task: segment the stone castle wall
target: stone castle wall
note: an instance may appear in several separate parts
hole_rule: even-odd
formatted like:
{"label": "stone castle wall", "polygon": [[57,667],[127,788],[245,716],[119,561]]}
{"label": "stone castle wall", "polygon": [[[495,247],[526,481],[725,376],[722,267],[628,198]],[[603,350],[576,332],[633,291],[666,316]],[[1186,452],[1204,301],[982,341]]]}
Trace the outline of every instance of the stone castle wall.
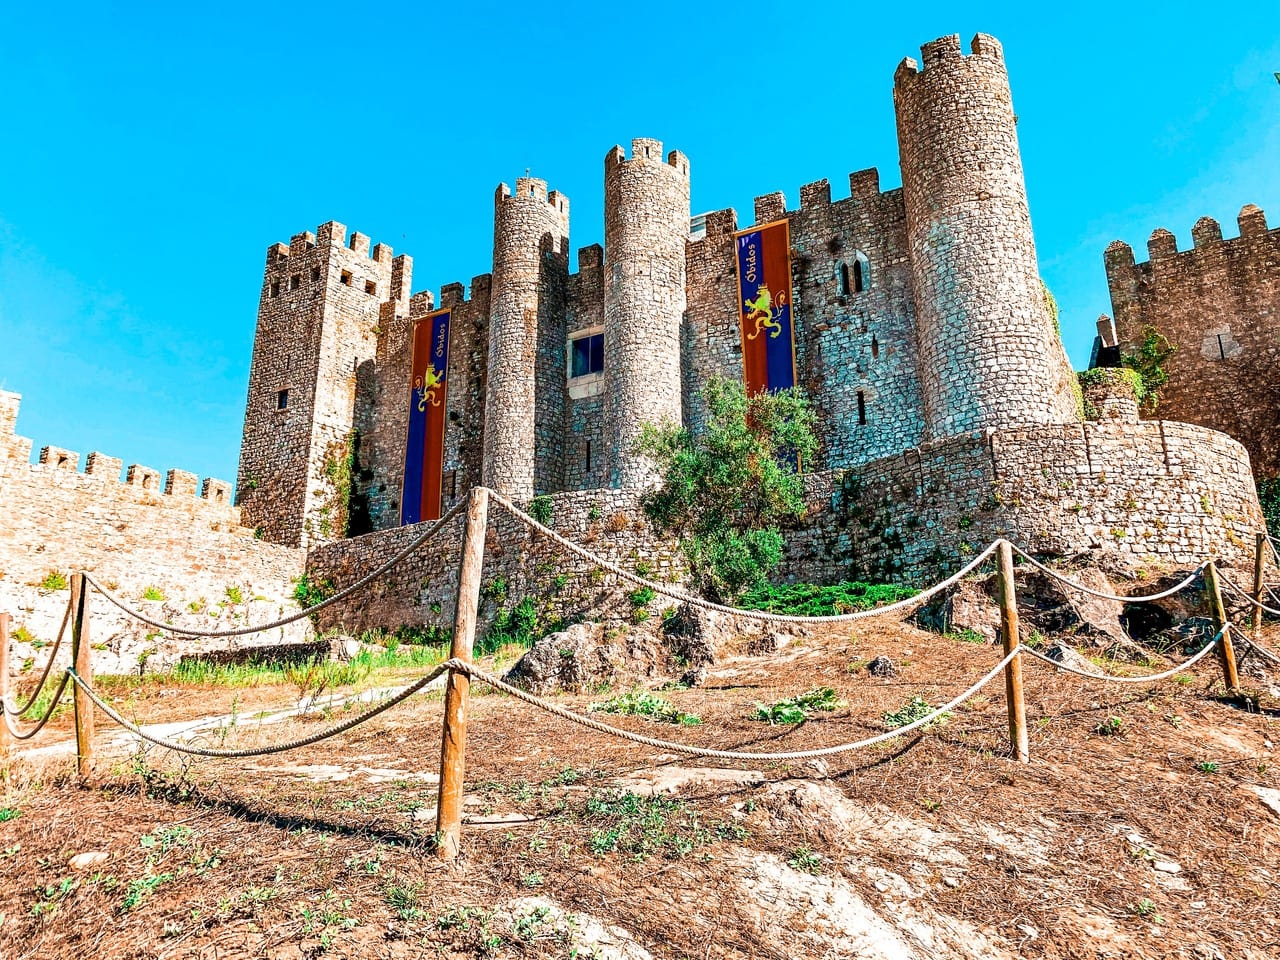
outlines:
{"label": "stone castle wall", "polygon": [[1041,423],[1067,423],[1076,419],[1069,362],[1049,315],[1038,270],[1010,91],[1002,50],[996,39],[979,33],[964,57],[957,35],[923,45],[921,66],[908,57],[895,73],[894,91],[908,234],[918,320],[919,374],[923,389],[929,437],[940,438],[971,429]]}
{"label": "stone castle wall", "polygon": [[1178,349],[1163,365],[1170,380],[1160,390],[1155,415],[1224,431],[1245,445],[1258,478],[1280,477],[1280,379],[1275,374],[1280,361],[1280,228],[1268,230],[1264,212],[1251,204],[1240,210],[1238,237],[1224,240],[1218,222],[1204,217],[1192,228],[1193,247],[1179,252],[1175,236],[1164,228],[1155,230],[1148,243],[1148,262],[1137,264],[1131,247],[1117,240],[1106,249],[1105,265],[1121,353],[1131,353],[1142,344],[1145,327],[1152,327]]}
{"label": "stone castle wall", "polygon": [[[574,621],[602,608],[610,596],[618,603],[633,588],[599,572],[550,541],[532,534],[495,502],[491,501],[482,580],[483,616],[490,621],[502,606],[515,607],[525,595],[534,597],[541,622]],[[463,518],[457,517],[433,539],[373,587],[322,612],[318,628],[341,627],[350,633],[379,626],[422,625],[452,629]],[[661,581],[679,581],[684,573],[675,543],[656,537],[640,513],[636,493],[605,489],[552,495],[552,528],[617,563]],[[308,554],[309,579],[340,589],[384,562],[432,525],[422,523],[319,546]]]}
{"label": "stone castle wall", "polygon": [[38,464],[29,463],[32,441],[14,432],[21,397],[15,393],[0,393],[0,552],[0,582],[6,588],[40,584],[52,572],[86,571],[135,598],[150,585],[167,594],[203,592],[216,600],[228,585],[238,585],[246,596],[262,592],[284,597],[303,568],[304,552],[253,538],[253,531],[241,525],[239,509],[232,505],[230,484],[211,478],[200,483],[194,474],[170,469],[162,485],[160,472],[140,465],[130,465],[121,483],[122,460],[90,452],[83,473],[79,470],[79,454],[57,447],[42,447]]}
{"label": "stone castle wall", "polygon": [[372,411],[357,412],[357,391],[361,365],[375,359],[381,306],[386,301],[407,309],[412,270],[409,257],[393,258],[391,248],[379,243],[370,250],[370,238],[355,231],[347,241],[345,226],[331,221],[320,226],[316,234],[305,232],[268,249],[249,383],[237,494],[246,522],[272,541],[300,547],[313,540],[342,536],[347,505],[334,487],[331,463],[344,457],[349,435],[360,419],[371,420]]}
{"label": "stone castle wall", "polygon": [[[1115,569],[1156,571],[1191,568],[1210,556],[1243,569],[1252,564],[1253,534],[1263,523],[1243,447],[1223,434],[1182,423],[1106,421],[971,432],[936,441],[848,470],[822,472],[806,476],[807,520],[787,533],[788,548],[780,579],[819,583],[855,579],[928,585],[960,566],[994,539],[1003,536],[1042,557],[1073,557]],[[530,594],[546,621],[625,610],[630,585],[617,584],[548,540],[532,536],[493,503],[486,546],[484,583],[503,582],[509,607]],[[343,625],[349,630],[417,623],[451,627],[461,533],[460,518],[374,589],[332,609],[321,626]],[[552,495],[552,527],[611,560],[659,581],[682,582],[684,570],[676,542],[656,535],[642,517],[637,496],[628,491],[600,490]],[[387,559],[429,526],[422,524],[321,546],[308,555],[309,576],[342,587]],[[489,601],[483,613],[490,620],[502,604]]]}

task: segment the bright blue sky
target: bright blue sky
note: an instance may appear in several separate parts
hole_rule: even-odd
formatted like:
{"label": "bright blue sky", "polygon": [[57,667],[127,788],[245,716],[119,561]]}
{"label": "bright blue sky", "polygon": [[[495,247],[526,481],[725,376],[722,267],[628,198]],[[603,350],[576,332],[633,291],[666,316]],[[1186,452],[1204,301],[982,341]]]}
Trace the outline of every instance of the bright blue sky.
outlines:
{"label": "bright blue sky", "polygon": [[1214,215],[1232,237],[1239,207],[1253,201],[1280,225],[1280,3],[1270,2],[1054,4],[651,3],[457,4],[438,14],[419,4],[259,3],[247,6],[12,4],[0,33],[0,88],[6,91],[0,176],[0,387],[24,394],[18,431],[36,441],[234,480],[258,295],[267,245],[333,218],[415,257],[415,292],[490,271],[493,189],[530,169],[572,200],[571,246],[602,242],[602,165],[606,150],[635,136],[657,137],[691,157],[694,212],[733,206],[746,225],[754,196],[782,188],[793,206],[801,184],[828,176],[836,199],[847,194],[847,172],[877,165],[883,189],[899,185],[890,82],[898,62],[938,35],[987,31],[1002,40],[1008,61],[1042,273],[1059,300],[1068,349],[1077,368],[1086,364],[1095,318],[1109,309],[1101,253],[1111,239],[1126,239],[1145,260],[1145,239],[1157,225],[1171,229],[1186,248],[1196,218]]}

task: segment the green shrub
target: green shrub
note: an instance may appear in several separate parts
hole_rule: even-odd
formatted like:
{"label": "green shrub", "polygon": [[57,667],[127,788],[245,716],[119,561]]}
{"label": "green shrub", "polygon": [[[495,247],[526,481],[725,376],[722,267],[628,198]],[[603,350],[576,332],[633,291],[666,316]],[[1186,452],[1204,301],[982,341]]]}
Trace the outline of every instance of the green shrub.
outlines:
{"label": "green shrub", "polygon": [[[883,719],[888,729],[894,729],[908,725],[922,719],[937,709],[919,695],[912,697],[900,710],[883,713]],[[944,713],[925,727],[937,725],[943,723],[949,718],[949,714]]]}
{"label": "green shrub", "polygon": [[747,591],[738,601],[739,606],[787,615],[804,616],[828,616],[864,610],[899,601],[913,595],[914,591],[908,587],[892,584],[873,584],[857,581],[847,581],[839,584],[824,586],[805,584],[786,585],[760,584]]}
{"label": "green shrub", "polygon": [[669,723],[684,725],[696,725],[701,723],[700,717],[680,711],[669,701],[639,687],[605,702],[593,704],[589,707],[589,712],[601,712],[613,714],[642,716]]}
{"label": "green shrub", "polygon": [[479,655],[493,654],[504,646],[512,644],[527,648],[547,634],[564,626],[558,621],[544,623],[533,596],[526,596],[513,607],[504,606],[498,612],[492,624],[476,646],[475,652]]}
{"label": "green shrub", "polygon": [[1155,412],[1158,405],[1159,391],[1169,380],[1168,374],[1163,365],[1176,351],[1176,347],[1152,325],[1146,325],[1142,331],[1143,340],[1133,352],[1124,355],[1121,360],[1123,366],[1135,371],[1139,378],[1135,385],[1138,402],[1147,414]]}
{"label": "green shrub", "polygon": [[533,498],[529,505],[528,515],[542,525],[548,526],[552,523],[554,502],[551,496],[541,495]]}
{"label": "green shrub", "polygon": [[703,592],[721,601],[731,601],[766,578],[781,560],[783,541],[779,526],[804,515],[803,484],[796,467],[812,460],[817,448],[814,414],[800,390],[764,393],[748,398],[741,382],[714,376],[700,394],[706,408],[705,429],[699,434],[672,426],[646,424],[637,449],[654,463],[663,479],[660,487],[643,498],[644,513],[659,531],[677,535],[691,573]]}
{"label": "green shrub", "polygon": [[150,601],[162,601],[166,599],[164,594],[160,589],[153,586],[147,586],[143,592],[142,599]]}
{"label": "green shrub", "polygon": [[40,583],[40,587],[45,590],[52,591],[58,591],[67,589],[68,585],[66,575],[61,572],[56,570],[51,570]]}
{"label": "green shrub", "polygon": [[[329,598],[336,592],[332,581],[327,579],[312,581],[305,571],[295,584],[293,598],[300,608],[307,609]],[[240,594],[239,588],[228,587],[227,592],[228,598],[233,603],[238,603],[239,599],[231,599],[231,590],[235,590],[238,598]]]}
{"label": "green shrub", "polygon": [[844,701],[839,700],[833,688],[822,687],[812,689],[793,698],[782,700],[770,705],[756,703],[752,719],[773,724],[792,724],[799,723],[809,718],[812,713],[818,711],[833,711],[844,705]]}

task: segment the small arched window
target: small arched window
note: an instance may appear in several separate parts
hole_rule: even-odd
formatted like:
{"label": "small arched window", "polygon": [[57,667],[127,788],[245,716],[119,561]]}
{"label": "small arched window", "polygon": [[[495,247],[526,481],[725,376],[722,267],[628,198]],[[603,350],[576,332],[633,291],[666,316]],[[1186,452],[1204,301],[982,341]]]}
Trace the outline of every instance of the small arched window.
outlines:
{"label": "small arched window", "polygon": [[857,397],[858,421],[859,425],[867,425],[866,399],[864,391],[858,389]]}
{"label": "small arched window", "polygon": [[873,334],[871,342],[871,353],[873,359],[877,359],[880,351],[877,337]]}
{"label": "small arched window", "polygon": [[838,295],[844,296],[848,294],[850,290],[850,274],[849,265],[843,261],[837,261],[835,268],[835,276]]}
{"label": "small arched window", "polygon": [[853,293],[859,293],[869,288],[870,280],[869,262],[866,256],[859,250],[855,255],[853,266]]}

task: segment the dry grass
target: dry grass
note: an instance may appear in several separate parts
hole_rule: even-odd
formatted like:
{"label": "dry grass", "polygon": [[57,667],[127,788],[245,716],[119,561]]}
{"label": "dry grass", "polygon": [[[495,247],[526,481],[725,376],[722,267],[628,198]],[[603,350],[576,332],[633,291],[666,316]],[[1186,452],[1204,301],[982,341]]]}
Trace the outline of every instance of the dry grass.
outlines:
{"label": "dry grass", "polygon": [[[468,809],[473,816],[520,815],[519,823],[467,828],[462,859],[443,865],[431,853],[440,714],[439,695],[419,697],[338,739],[291,754],[252,761],[178,761],[160,754],[104,761],[90,789],[76,787],[65,764],[10,764],[1,805],[21,814],[0,825],[0,957],[271,957],[566,956],[561,939],[487,916],[495,903],[536,893],[630,931],[656,957],[791,957],[785,932],[770,928],[740,893],[734,862],[745,851],[791,859],[802,846],[820,857],[821,871],[843,877],[870,903],[894,909],[867,874],[875,866],[911,879],[932,911],[974,925],[1026,957],[1196,957],[1197,944],[1214,944],[1224,957],[1280,956],[1280,822],[1245,787],[1280,787],[1271,747],[1280,733],[1276,703],[1250,715],[1218,700],[1211,660],[1187,684],[1165,683],[1150,691],[1068,680],[1032,662],[1025,668],[1033,763],[1008,761],[1002,688],[999,680],[940,727],[821,764],[761,764],[759,784],[706,784],[683,791],[661,818],[650,855],[600,851],[599,834],[618,824],[590,802],[618,780],[692,763],[573,727],[500,695],[474,696],[468,753]],[[663,691],[679,710],[701,716],[701,726],[677,728],[630,716],[609,717],[611,723],[693,743],[756,750],[799,749],[853,740],[884,729],[882,717],[918,694],[936,704],[961,691],[996,661],[993,648],[939,638],[895,624],[864,621],[857,631],[817,633],[769,658],[744,658],[697,689]],[[819,818],[797,817],[777,805],[775,784],[826,778],[878,826],[852,839]],[[783,700],[818,685],[834,687],[847,706],[790,728],[751,721],[755,704]],[[231,690],[139,697],[139,717],[171,719],[230,705]],[[256,730],[246,720],[227,739],[240,744],[292,736],[307,720]],[[900,675],[886,682],[857,667],[881,653],[900,663]],[[78,872],[68,862],[88,850],[105,852],[105,861]],[[1181,864],[1176,882],[1152,869],[1155,857]],[[918,846],[898,832],[907,823],[933,832]],[[1111,716],[1121,719],[1120,736],[1096,733]],[[935,855],[944,848],[964,862],[954,870]],[[581,710],[602,695],[563,697]]]}

